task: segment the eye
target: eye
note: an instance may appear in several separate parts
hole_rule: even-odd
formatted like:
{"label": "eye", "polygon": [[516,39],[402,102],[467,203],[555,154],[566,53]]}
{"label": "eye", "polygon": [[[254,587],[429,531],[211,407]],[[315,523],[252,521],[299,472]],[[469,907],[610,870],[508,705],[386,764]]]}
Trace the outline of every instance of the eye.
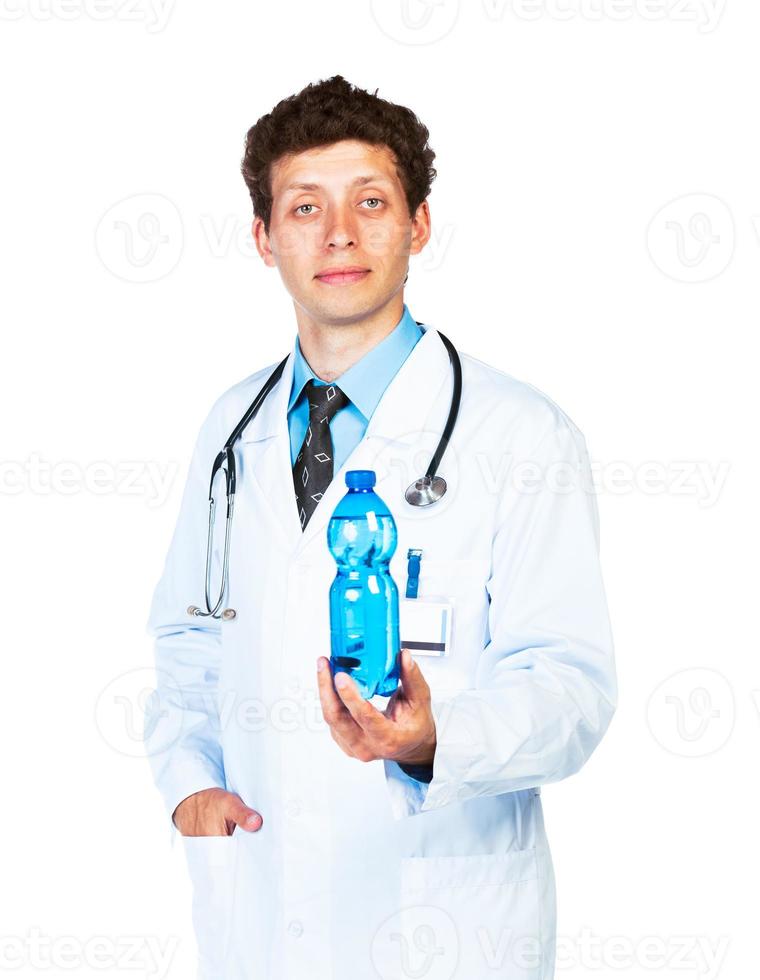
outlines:
{"label": "eye", "polygon": [[374,202],[378,206],[373,206],[368,209],[372,210],[377,210],[379,205],[383,203],[382,199],[376,198],[368,198],[361,203]]}
{"label": "eye", "polygon": [[295,209],[295,213],[309,214],[312,212],[304,212],[300,209],[307,208],[315,208],[316,206],[312,204],[302,204]]}

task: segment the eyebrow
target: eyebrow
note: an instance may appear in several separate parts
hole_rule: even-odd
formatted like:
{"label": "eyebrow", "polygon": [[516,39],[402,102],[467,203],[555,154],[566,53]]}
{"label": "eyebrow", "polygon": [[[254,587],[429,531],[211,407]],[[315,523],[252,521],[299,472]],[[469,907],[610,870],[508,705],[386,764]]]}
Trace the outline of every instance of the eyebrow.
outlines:
{"label": "eyebrow", "polygon": [[[372,175],[359,176],[352,181],[350,186],[362,186],[371,183],[390,183],[390,180],[386,176],[378,174],[370,174]],[[307,190],[312,191],[319,190],[322,185],[310,182],[295,182],[288,185],[284,190]]]}

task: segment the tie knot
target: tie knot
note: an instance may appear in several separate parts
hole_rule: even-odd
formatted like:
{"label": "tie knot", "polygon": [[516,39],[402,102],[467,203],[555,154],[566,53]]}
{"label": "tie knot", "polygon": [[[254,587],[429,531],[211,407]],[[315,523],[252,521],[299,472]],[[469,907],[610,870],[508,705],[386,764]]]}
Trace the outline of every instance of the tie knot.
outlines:
{"label": "tie knot", "polygon": [[317,385],[312,378],[305,387],[309,405],[310,421],[318,423],[331,420],[337,411],[347,405],[351,399],[335,384]]}

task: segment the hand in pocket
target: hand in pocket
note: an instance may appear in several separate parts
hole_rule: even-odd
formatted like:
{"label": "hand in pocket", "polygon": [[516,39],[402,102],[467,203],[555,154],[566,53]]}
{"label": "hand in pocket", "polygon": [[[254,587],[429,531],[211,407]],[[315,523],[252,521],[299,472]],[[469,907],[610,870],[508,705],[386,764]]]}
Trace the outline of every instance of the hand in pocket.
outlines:
{"label": "hand in pocket", "polygon": [[210,788],[196,793],[184,799],[176,808],[173,815],[174,824],[183,836],[230,836],[236,825],[246,831],[251,832],[259,830],[263,823],[263,818],[259,813],[246,805],[238,795],[219,788]]}

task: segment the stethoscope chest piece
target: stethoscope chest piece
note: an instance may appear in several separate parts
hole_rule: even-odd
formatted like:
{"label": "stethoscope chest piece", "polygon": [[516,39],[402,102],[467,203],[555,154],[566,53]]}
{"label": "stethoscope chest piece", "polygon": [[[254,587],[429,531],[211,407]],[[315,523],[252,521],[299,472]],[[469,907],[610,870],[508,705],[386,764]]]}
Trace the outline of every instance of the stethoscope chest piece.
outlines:
{"label": "stethoscope chest piece", "polygon": [[406,501],[413,506],[427,506],[440,500],[446,492],[447,488],[446,480],[437,475],[432,478],[425,476],[417,480],[406,489],[405,496]]}

